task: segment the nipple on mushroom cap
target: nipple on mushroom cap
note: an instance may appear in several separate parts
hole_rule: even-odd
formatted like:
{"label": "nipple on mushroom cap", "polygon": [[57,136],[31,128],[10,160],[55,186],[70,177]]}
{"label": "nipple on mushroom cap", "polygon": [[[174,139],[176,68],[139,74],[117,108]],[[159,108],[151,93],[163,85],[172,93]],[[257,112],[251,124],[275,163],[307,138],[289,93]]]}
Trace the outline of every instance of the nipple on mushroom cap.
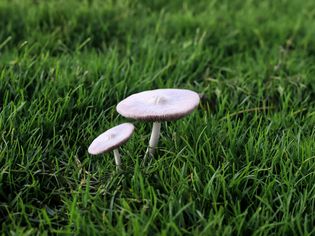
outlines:
{"label": "nipple on mushroom cap", "polygon": [[110,140],[115,138],[116,136],[116,134],[109,134],[107,135],[106,136],[107,140]]}
{"label": "nipple on mushroom cap", "polygon": [[168,100],[167,99],[165,96],[154,96],[148,100],[149,105],[150,104],[161,105],[166,104]]}

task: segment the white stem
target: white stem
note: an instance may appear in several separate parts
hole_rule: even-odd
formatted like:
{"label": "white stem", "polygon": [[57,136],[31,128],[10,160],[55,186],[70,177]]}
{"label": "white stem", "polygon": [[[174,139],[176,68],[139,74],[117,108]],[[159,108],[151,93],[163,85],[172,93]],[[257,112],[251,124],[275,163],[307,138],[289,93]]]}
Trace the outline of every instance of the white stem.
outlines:
{"label": "white stem", "polygon": [[159,122],[154,122],[153,125],[152,131],[149,143],[149,146],[146,152],[146,155],[150,154],[148,155],[151,157],[153,157],[155,149],[157,145],[159,139],[160,133],[161,123]]}
{"label": "white stem", "polygon": [[113,152],[114,152],[115,162],[116,166],[121,166],[121,161],[120,154],[118,150],[119,149],[114,149]]}

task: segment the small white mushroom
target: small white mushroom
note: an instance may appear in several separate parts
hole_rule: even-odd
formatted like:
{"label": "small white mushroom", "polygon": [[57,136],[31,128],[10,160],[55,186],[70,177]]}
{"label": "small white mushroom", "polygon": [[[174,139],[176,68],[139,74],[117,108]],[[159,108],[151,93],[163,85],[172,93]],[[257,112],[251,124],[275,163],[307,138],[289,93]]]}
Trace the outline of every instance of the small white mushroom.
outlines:
{"label": "small white mushroom", "polygon": [[145,157],[146,158],[148,154],[152,157],[158,142],[160,133],[161,121],[167,121],[176,120],[189,114],[198,106],[200,99],[199,95],[194,91],[183,89],[156,89],[133,94],[122,101],[117,105],[116,109],[118,113],[125,117],[145,121],[153,121],[153,127],[147,151]]}
{"label": "small white mushroom", "polygon": [[118,168],[121,164],[121,160],[118,148],[128,140],[132,134],[134,130],[134,125],[130,123],[123,123],[108,130],[100,135],[96,138],[95,138],[91,144],[88,149],[88,152],[93,155],[96,155],[108,152],[112,150],[113,150],[115,159],[115,163]]}

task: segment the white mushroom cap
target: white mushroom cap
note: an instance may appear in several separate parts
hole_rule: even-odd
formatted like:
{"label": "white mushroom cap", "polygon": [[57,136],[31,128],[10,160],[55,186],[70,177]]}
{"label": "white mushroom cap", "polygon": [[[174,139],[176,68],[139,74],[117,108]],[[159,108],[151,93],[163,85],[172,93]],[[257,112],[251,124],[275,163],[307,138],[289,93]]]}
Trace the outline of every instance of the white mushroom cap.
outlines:
{"label": "white mushroom cap", "polygon": [[190,90],[182,89],[156,89],[142,92],[134,94],[128,97],[119,103],[116,108],[117,112],[123,116],[129,118],[146,121],[166,121],[175,120],[183,117],[189,114],[198,106],[200,99],[199,95],[195,92]]}
{"label": "white mushroom cap", "polygon": [[114,149],[115,149],[123,144],[129,139],[132,134],[134,130],[134,125],[130,123],[123,123],[108,130],[100,135],[96,138],[95,138],[91,144],[88,149],[88,152],[93,155],[95,155],[110,151]]}

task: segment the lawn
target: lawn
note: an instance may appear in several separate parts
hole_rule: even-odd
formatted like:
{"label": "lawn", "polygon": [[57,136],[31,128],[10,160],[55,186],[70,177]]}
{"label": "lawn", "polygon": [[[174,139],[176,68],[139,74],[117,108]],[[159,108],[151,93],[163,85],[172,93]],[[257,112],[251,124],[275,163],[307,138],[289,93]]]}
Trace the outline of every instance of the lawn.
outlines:
{"label": "lawn", "polygon": [[[194,0],[87,0],[47,1],[25,0],[0,0],[0,222],[3,235],[49,235],[53,234],[92,235],[315,235],[315,0],[221,0],[198,1]],[[161,136],[156,154],[150,164],[141,165],[150,135],[152,124],[123,118],[116,111],[116,104],[133,93],[156,88],[186,88],[202,94],[200,106],[191,115],[176,121],[162,123]],[[96,156],[88,155],[87,149],[97,135],[122,122],[132,122],[136,127],[134,135],[121,149],[123,167],[121,171],[116,171],[113,153]]]}

